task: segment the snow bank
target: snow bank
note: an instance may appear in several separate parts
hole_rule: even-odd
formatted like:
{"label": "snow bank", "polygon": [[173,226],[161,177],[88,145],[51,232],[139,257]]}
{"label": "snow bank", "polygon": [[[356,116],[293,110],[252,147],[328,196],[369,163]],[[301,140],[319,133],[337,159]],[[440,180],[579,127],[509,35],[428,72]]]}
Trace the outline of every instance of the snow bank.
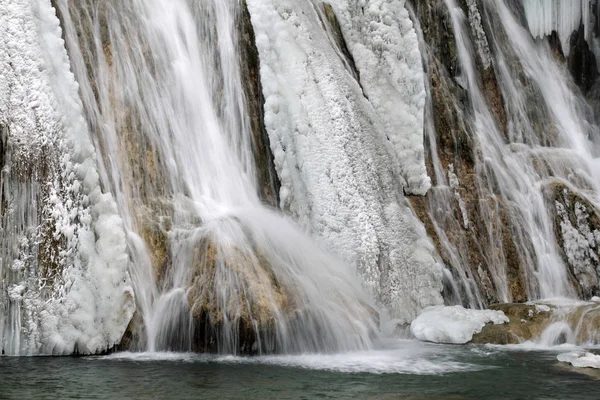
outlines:
{"label": "snow bank", "polygon": [[572,33],[579,29],[580,23],[583,23],[585,28],[585,39],[589,42],[592,36],[593,23],[592,19],[591,0],[522,0],[523,5],[529,29],[534,37],[539,38],[549,35],[554,31],[558,32],[564,54],[568,56],[570,49],[569,40]]}
{"label": "snow bank", "polygon": [[8,210],[3,217],[2,241],[12,247],[0,266],[0,302],[8,306],[0,308],[0,346],[9,354],[49,354],[94,353],[104,351],[119,342],[136,308],[130,283],[124,230],[112,196],[101,192],[94,151],[83,115],[77,85],[71,72],[58,20],[49,0],[13,0],[0,4],[0,123],[5,129],[6,138],[3,195],[9,204]]}
{"label": "snow bank", "polygon": [[438,306],[426,308],[411,324],[411,332],[418,340],[439,343],[464,344],[470,341],[475,333],[479,333],[487,323],[502,324],[509,321],[508,317],[501,311],[487,310],[478,310],[466,309],[461,306]]}
{"label": "snow bank", "polygon": [[583,368],[600,368],[600,356],[589,352],[577,351],[567,353],[559,354],[557,357],[558,361],[569,363],[574,367]]}
{"label": "snow bank", "polygon": [[[442,304],[442,269],[433,256],[435,250],[423,227],[407,205],[403,196],[402,173],[384,127],[395,116],[390,116],[381,124],[383,109],[377,109],[364,96],[361,88],[343,61],[323,26],[319,11],[312,3],[289,0],[247,0],[261,62],[261,78],[265,102],[265,120],[276,167],[281,183],[281,207],[296,216],[302,225],[324,241],[327,246],[357,268],[366,285],[381,303],[403,322],[410,322],[424,306]],[[398,106],[412,128],[407,131],[416,142],[416,130],[422,136],[419,118],[410,110],[421,101],[421,90],[416,73],[406,64],[392,62],[393,58],[409,57],[415,60],[420,56],[412,50],[397,54],[405,47],[386,47],[387,41],[380,41],[384,52],[378,62],[372,45],[362,44],[365,58],[372,60],[365,67],[365,78],[372,75],[372,90],[390,84],[389,93],[373,92],[375,97],[398,99],[402,91],[416,99],[406,104],[400,102]],[[344,25],[351,23],[390,31],[388,35],[393,41],[400,41],[402,35],[383,22],[406,30],[408,36],[412,29],[396,1],[389,8],[400,14],[390,13],[383,21],[351,20],[350,8],[344,9],[348,19]],[[368,68],[374,68],[383,76],[383,64],[394,77],[391,82],[375,81],[379,77]],[[356,45],[363,39],[357,32],[354,41]],[[388,7],[380,2],[370,2],[382,8]]]}

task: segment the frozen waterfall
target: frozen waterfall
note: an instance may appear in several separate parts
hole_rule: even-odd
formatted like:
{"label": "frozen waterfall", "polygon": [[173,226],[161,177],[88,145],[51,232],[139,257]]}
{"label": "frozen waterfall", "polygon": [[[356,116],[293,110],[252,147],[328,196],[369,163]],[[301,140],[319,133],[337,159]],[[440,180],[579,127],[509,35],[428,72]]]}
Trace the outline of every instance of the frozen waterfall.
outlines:
{"label": "frozen waterfall", "polygon": [[96,169],[96,158],[77,91],[77,85],[71,72],[58,20],[48,1],[17,0],[0,4],[0,127],[2,134],[2,227],[0,273],[0,351],[8,355],[95,353],[105,351],[119,343],[135,309],[134,296],[128,272],[129,262],[122,222],[111,194],[102,194]]}
{"label": "frozen waterfall", "polygon": [[[427,179],[423,171],[402,168],[394,147],[387,140],[374,108],[365,98],[325,26],[318,4],[248,1],[249,17],[237,1],[194,2],[154,0],[112,4],[59,0],[71,62],[80,85],[88,120],[95,131],[103,181],[115,195],[126,222],[133,263],[132,275],[148,350],[194,350],[238,353],[351,350],[370,346],[377,330],[372,302],[360,287],[357,275],[363,277],[370,292],[401,321],[410,321],[424,305],[441,304],[441,277],[430,241],[402,197],[403,170],[416,190],[426,190]],[[260,57],[262,86],[265,97],[265,122],[281,184],[281,204],[318,238],[324,239],[322,247],[311,241],[289,219],[261,206],[253,148],[254,135],[247,113],[247,99],[240,71],[239,51],[244,44],[237,27],[251,16]],[[424,164],[421,131],[424,91],[419,57],[412,54],[415,95],[405,100],[412,143],[411,155]],[[409,25],[402,31],[396,26],[399,42],[404,34],[415,50],[417,41]],[[404,24],[410,24],[406,11],[400,15]],[[341,254],[345,264],[328,253]]]}

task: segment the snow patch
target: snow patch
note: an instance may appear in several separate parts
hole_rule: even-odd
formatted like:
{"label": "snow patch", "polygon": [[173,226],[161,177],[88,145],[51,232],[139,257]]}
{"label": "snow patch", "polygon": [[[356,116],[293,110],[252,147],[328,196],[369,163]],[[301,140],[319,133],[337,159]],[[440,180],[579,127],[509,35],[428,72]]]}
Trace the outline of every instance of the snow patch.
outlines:
{"label": "snow patch", "polygon": [[549,306],[541,304],[536,304],[535,307],[536,313],[546,312],[550,312],[551,308]]}
{"label": "snow patch", "polygon": [[411,324],[411,332],[418,340],[437,343],[460,344],[465,344],[472,340],[473,335],[480,332],[487,323],[500,324],[509,322],[508,318],[502,311],[488,310],[478,310],[468,309],[458,306],[438,306],[426,308]]}

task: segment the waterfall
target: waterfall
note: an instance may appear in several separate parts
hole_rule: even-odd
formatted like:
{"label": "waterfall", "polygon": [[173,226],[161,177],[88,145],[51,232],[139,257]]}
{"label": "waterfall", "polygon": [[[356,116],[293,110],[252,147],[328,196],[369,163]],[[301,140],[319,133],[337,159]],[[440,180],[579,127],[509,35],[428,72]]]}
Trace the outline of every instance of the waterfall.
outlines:
{"label": "waterfall", "polygon": [[[532,1],[523,0],[524,10],[518,2],[490,1],[466,1],[466,8],[453,0],[445,0],[454,43],[449,56],[440,49],[429,49],[429,67],[432,80],[432,110],[428,114],[432,128],[427,130],[432,169],[435,173],[435,184],[428,196],[428,214],[433,226],[429,233],[438,237],[440,253],[452,270],[457,286],[449,290],[452,299],[477,308],[488,302],[506,302],[545,298],[591,296],[597,288],[598,277],[594,265],[596,239],[587,219],[596,213],[594,204],[598,203],[598,129],[590,107],[564,66],[560,64],[547,42],[534,40],[531,34],[539,35],[530,18]],[[576,30],[582,18],[581,6],[587,9],[589,1],[576,6]],[[555,14],[555,21],[566,19],[565,12],[546,10]],[[453,204],[454,213],[447,213],[446,204]],[[439,131],[442,123],[452,130],[448,132]],[[568,32],[561,40],[568,40],[573,29]],[[528,20],[531,32],[521,22]],[[429,24],[427,34],[433,35]]]}
{"label": "waterfall", "polygon": [[7,354],[49,354],[98,353],[113,349],[195,351],[241,354],[350,351],[371,348],[377,341],[380,321],[405,328],[426,306],[459,305],[482,309],[491,303],[560,298],[587,298],[600,294],[600,130],[598,1],[518,0],[356,0],[204,0],[16,0],[0,5],[0,216],[0,349]]}
{"label": "waterfall", "polygon": [[71,63],[79,84],[88,121],[95,138],[103,184],[114,193],[124,217],[133,264],[132,277],[147,342],[143,348],[154,351],[170,349],[243,353],[353,350],[370,346],[376,327],[373,308],[355,278],[356,272],[322,250],[299,230],[289,219],[260,204],[251,125],[247,114],[238,53],[241,45],[237,27],[244,15],[239,1],[134,0],[129,2],[57,1],[64,26]]}
{"label": "waterfall", "polygon": [[333,2],[328,7],[319,1],[267,0],[249,0],[248,6],[256,32],[257,47],[261,58],[261,77],[265,99],[265,122],[274,155],[275,166],[281,181],[281,203],[303,226],[356,268],[365,286],[389,312],[396,323],[405,324],[415,318],[423,307],[442,304],[442,269],[431,240],[407,203],[405,192],[425,193],[429,185],[429,179],[424,169],[423,120],[425,95],[422,64],[415,30],[402,0],[370,2],[366,12],[359,1]]}

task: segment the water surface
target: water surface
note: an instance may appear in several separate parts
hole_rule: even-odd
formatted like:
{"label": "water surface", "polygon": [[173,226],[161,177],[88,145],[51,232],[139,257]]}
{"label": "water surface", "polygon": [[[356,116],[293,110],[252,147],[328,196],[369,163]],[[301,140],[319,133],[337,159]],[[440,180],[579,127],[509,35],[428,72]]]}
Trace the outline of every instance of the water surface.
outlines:
{"label": "water surface", "polygon": [[593,371],[577,370],[563,365],[556,360],[556,355],[566,349],[553,351],[483,346],[458,346],[432,345],[411,341],[401,341],[390,344],[384,350],[336,355],[267,356],[250,358],[242,357],[163,353],[122,353],[104,357],[0,357],[0,399],[9,399],[248,399],[395,399],[399,398],[418,399],[598,399],[600,391],[600,375]]}

